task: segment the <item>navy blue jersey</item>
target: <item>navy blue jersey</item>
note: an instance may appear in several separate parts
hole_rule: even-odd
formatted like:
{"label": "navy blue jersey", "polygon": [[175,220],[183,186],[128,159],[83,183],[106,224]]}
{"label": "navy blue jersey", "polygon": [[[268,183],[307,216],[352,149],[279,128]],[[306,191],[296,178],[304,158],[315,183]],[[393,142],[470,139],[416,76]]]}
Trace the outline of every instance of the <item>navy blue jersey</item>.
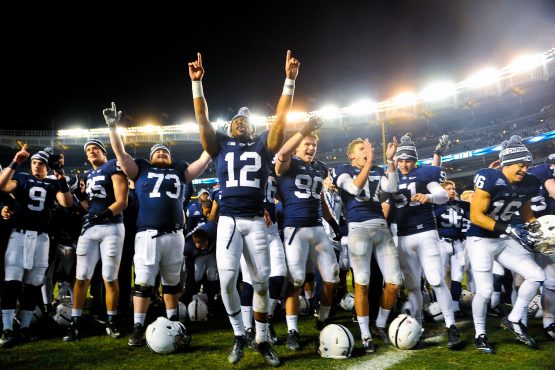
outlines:
{"label": "navy blue jersey", "polygon": [[216,201],[219,205],[221,202],[221,191],[220,187],[214,187],[216,188],[211,188],[209,191],[210,198],[212,201]]}
{"label": "navy blue jersey", "polygon": [[462,222],[462,227],[458,239],[462,240],[466,240],[466,235],[471,223],[470,222],[470,202],[466,202],[464,200],[461,204],[461,208],[463,209],[464,214]]}
{"label": "navy blue jersey", "polygon": [[14,225],[16,228],[44,232],[48,232],[49,228],[50,218],[56,195],[60,190],[59,182],[55,179],[47,178],[40,180],[28,173],[15,173],[12,178],[17,182],[17,187],[13,194],[16,200],[15,204]]}
{"label": "navy blue jersey", "polygon": [[137,230],[140,231],[147,229],[166,230],[173,230],[182,229],[184,224],[183,210],[184,196],[184,190],[186,182],[184,171],[188,167],[188,163],[181,161],[176,162],[167,167],[158,167],[143,159],[136,159],[135,161],[139,169],[135,185],[139,208],[138,207]]}
{"label": "navy blue jersey", "polygon": [[328,174],[328,170],[325,164],[319,161],[314,161],[308,164],[303,161],[294,154],[291,158],[290,167],[287,172],[278,177],[278,187],[284,210],[284,227],[308,227],[322,225],[322,210],[320,197],[323,187],[323,180]]}
{"label": "navy blue jersey", "polygon": [[398,192],[394,194],[395,206],[397,209],[396,215],[398,228],[398,236],[405,236],[436,229],[436,222],[433,210],[434,205],[430,203],[422,204],[415,201],[411,201],[411,197],[418,193],[425,194],[430,194],[427,185],[433,182],[441,183],[445,181],[445,174],[440,167],[434,166],[424,166],[415,168],[406,176],[399,174],[399,188]]}
{"label": "navy blue jersey", "polygon": [[547,180],[551,179],[555,179],[555,170],[548,164],[540,164],[533,167],[529,168],[528,172],[538,178],[540,185],[539,194],[531,198],[531,206],[535,217],[539,217],[551,214],[555,214],[555,201],[550,197],[548,192],[544,185]]}
{"label": "navy blue jersey", "polygon": [[185,234],[189,234],[193,230],[200,224],[207,222],[207,217],[204,213],[201,205],[197,202],[196,202],[189,205],[186,212],[186,217],[187,217],[186,221]]}
{"label": "navy blue jersey", "polygon": [[[479,170],[474,177],[474,183],[475,187],[487,192],[490,196],[490,203],[485,213],[489,217],[496,221],[509,223],[514,213],[519,210],[522,205],[533,197],[537,195],[540,187],[539,181],[535,176],[528,174],[519,182],[511,185],[500,169],[495,169],[485,168]],[[472,223],[467,233],[467,236],[475,236],[487,238],[498,238],[500,233],[484,229]]]}
{"label": "navy blue jersey", "polygon": [[271,169],[268,179],[266,187],[266,196],[264,202],[265,209],[267,210],[270,215],[272,222],[273,223],[277,222],[275,199],[278,189],[278,185],[277,183],[275,171]]}
{"label": "navy blue jersey", "polygon": [[217,228],[217,223],[215,222],[208,222],[201,224],[198,228],[198,230],[202,230],[206,232],[208,236],[208,246],[206,249],[202,250],[201,255],[204,255],[209,254],[215,251],[216,246]]}
{"label": "navy blue jersey", "polygon": [[221,190],[220,215],[238,217],[254,217],[263,215],[266,184],[272,156],[267,149],[268,130],[248,143],[242,143],[236,139],[220,133],[216,133],[220,149],[217,156],[216,171]]}
{"label": "navy blue jersey", "polygon": [[434,212],[438,229],[438,233],[440,237],[455,239],[461,239],[463,227],[465,226],[464,222],[465,216],[465,208],[469,208],[469,203],[458,200],[451,200],[444,204],[434,206]]}
{"label": "navy blue jersey", "polygon": [[[117,164],[116,160],[113,159],[108,161],[96,169],[88,170],[85,175],[86,181],[86,192],[90,203],[88,212],[89,216],[97,214],[104,211],[112,204],[116,201],[112,181],[112,175],[119,173],[119,174],[124,175],[121,169]],[[103,223],[123,223],[123,217],[120,213],[109,218]]]}
{"label": "navy blue jersey", "polygon": [[341,185],[346,177],[354,179],[359,175],[361,170],[357,167],[350,165],[339,165],[332,170],[332,176],[333,182],[339,189],[339,194],[346,209],[348,222],[361,222],[372,219],[383,219],[384,217],[379,196],[379,191],[380,181],[382,177],[386,177],[384,170],[377,166],[372,166],[368,176],[368,180],[365,184],[358,196],[353,195],[344,189]]}

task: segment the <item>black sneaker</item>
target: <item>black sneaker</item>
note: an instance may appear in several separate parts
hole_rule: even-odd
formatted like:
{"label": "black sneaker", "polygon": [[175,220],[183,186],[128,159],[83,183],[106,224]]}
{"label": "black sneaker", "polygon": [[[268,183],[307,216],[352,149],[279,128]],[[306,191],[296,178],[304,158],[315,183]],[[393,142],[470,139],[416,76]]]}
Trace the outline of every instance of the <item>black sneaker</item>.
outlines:
{"label": "black sneaker", "polygon": [[329,324],[330,324],[330,320],[329,318],[324,321],[318,320],[317,320],[316,324],[316,328],[319,332],[320,331],[324,328]]}
{"label": "black sneaker", "polygon": [[475,340],[475,345],[478,350],[483,353],[489,354],[493,354],[494,352],[493,348],[489,344],[487,336],[484,334],[480,334]]}
{"label": "black sneaker", "polygon": [[77,323],[73,320],[68,327],[67,330],[66,336],[63,337],[63,341],[70,342],[79,340],[79,331]]}
{"label": "black sneaker", "polygon": [[389,338],[389,336],[386,329],[381,327],[380,327],[373,325],[371,330],[372,334],[379,336],[386,344],[391,344],[391,342]]}
{"label": "black sneaker", "polygon": [[31,342],[36,341],[39,339],[33,332],[31,328],[27,327],[23,328],[20,328],[19,332],[19,336],[22,342]]}
{"label": "black sneaker", "polygon": [[555,340],[555,323],[553,323],[548,326],[549,327],[544,328],[544,334],[546,338],[551,340]]}
{"label": "black sneaker", "polygon": [[243,357],[244,347],[246,343],[246,341],[245,336],[235,336],[234,339],[234,343],[230,353],[229,352],[228,359],[229,363],[234,364],[238,363],[241,359]]}
{"label": "black sneaker", "polygon": [[175,315],[173,315],[168,319],[171,321],[175,321],[175,322],[179,321],[179,320],[178,316],[174,314]]}
{"label": "black sneaker", "polygon": [[287,335],[287,347],[289,350],[296,351],[301,350],[301,346],[299,342],[299,333],[295,330],[290,330]]}
{"label": "black sneaker", "polygon": [[488,306],[487,315],[491,317],[502,317],[505,315],[499,306],[491,307]]}
{"label": "black sneaker", "polygon": [[114,317],[112,316],[108,316],[108,318],[106,322],[106,326],[105,328],[107,335],[111,336],[113,338],[120,338],[122,334],[121,333],[117,325],[116,326],[116,321]]}
{"label": "black sneaker", "polygon": [[267,338],[268,342],[272,345],[275,345],[279,343],[279,339],[276,333],[273,325],[272,318],[273,317],[269,316],[268,321],[268,325]]}
{"label": "black sneaker", "polygon": [[374,353],[375,351],[375,349],[372,338],[370,337],[362,339],[362,346],[365,352],[365,353],[369,354],[370,353]]}
{"label": "black sneaker", "polygon": [[253,329],[254,328],[249,328],[245,330],[245,334],[246,344],[248,348],[254,349],[254,345],[255,335]]}
{"label": "black sneaker", "polygon": [[268,342],[264,342],[256,344],[256,347],[259,352],[264,358],[267,364],[274,367],[277,367],[281,365],[281,362],[279,358],[276,353]]}
{"label": "black sneaker", "polygon": [[2,337],[0,339],[0,347],[3,348],[9,348],[13,347],[16,343],[16,338],[14,333],[13,330],[8,329],[3,331]]}
{"label": "black sneaker", "polygon": [[144,329],[143,324],[139,323],[135,323],[133,329],[133,331],[131,335],[128,340],[128,345],[131,346],[140,346],[144,345],[145,342],[143,337],[144,335]]}
{"label": "black sneaker", "polygon": [[516,339],[529,346],[536,349],[536,343],[534,339],[528,335],[526,326],[520,321],[516,323],[509,321],[508,316],[502,319],[500,324],[502,328],[506,329],[512,332],[516,335]]}
{"label": "black sneaker", "polygon": [[454,324],[447,329],[448,340],[448,344],[447,345],[449,349],[455,349],[453,350],[461,349],[463,343],[460,337],[459,331],[458,330]]}

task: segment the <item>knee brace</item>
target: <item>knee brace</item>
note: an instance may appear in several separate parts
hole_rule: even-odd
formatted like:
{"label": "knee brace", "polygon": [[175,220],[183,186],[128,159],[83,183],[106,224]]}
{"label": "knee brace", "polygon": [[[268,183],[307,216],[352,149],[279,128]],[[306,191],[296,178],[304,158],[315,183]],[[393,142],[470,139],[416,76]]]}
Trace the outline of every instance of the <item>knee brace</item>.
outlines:
{"label": "knee brace", "polygon": [[275,299],[279,299],[281,294],[282,287],[284,278],[283,276],[273,276],[275,277],[270,277],[269,282],[269,292],[270,298]]}
{"label": "knee brace", "polygon": [[181,290],[181,285],[179,282],[178,284],[171,286],[173,285],[162,285],[162,293],[165,294],[174,295],[180,292]]}
{"label": "knee brace", "polygon": [[150,298],[153,294],[153,286],[151,286],[135,284],[133,294],[134,296],[142,298]]}
{"label": "knee brace", "polygon": [[22,288],[22,282],[14,280],[5,281],[3,285],[2,296],[2,309],[7,310],[16,308],[16,302]]}
{"label": "knee brace", "polygon": [[241,306],[252,306],[253,304],[253,299],[254,289],[252,285],[247,283],[243,282],[243,286],[241,290],[240,295]]}

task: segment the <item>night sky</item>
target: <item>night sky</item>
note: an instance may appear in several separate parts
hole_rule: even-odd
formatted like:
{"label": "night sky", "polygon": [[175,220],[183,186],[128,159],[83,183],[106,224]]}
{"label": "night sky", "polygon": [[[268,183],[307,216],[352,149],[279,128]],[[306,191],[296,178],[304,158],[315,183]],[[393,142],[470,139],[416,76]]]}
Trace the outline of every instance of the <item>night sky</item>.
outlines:
{"label": "night sky", "polygon": [[204,89],[212,119],[231,117],[240,106],[247,105],[256,113],[273,114],[284,80],[284,62],[286,50],[290,48],[301,64],[295,97],[296,110],[315,110],[329,103],[345,106],[361,98],[383,100],[409,88],[417,91],[430,82],[447,79],[457,82],[478,69],[489,65],[503,67],[520,53],[543,51],[555,46],[555,1],[542,0],[510,1],[462,1],[452,0],[376,1],[352,2],[345,0],[331,3],[311,1],[281,2],[261,1],[250,6],[222,6],[222,1],[183,2],[180,6],[153,5],[120,9],[89,2],[86,8],[51,8],[16,9],[4,13],[3,38],[3,90],[8,95],[2,129],[55,129],[76,127],[102,127],[101,110],[114,100],[124,112],[127,125],[140,125],[150,120],[155,123],[174,124],[194,120],[190,81],[186,64],[195,58],[197,50],[202,53],[205,67]]}

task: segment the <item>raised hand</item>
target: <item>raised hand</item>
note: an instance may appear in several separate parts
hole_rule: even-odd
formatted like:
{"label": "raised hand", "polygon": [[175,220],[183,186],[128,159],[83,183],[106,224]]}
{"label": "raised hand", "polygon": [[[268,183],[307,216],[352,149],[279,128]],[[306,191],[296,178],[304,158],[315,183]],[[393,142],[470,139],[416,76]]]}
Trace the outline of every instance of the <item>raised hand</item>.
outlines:
{"label": "raised hand", "polygon": [[113,128],[117,126],[117,125],[121,119],[122,115],[122,111],[117,111],[116,107],[115,102],[111,102],[111,108],[107,108],[103,110],[103,115],[105,119],[106,123],[109,128]]}
{"label": "raised hand", "polygon": [[444,134],[440,138],[435,148],[435,152],[434,153],[439,155],[442,156],[449,148],[451,144],[451,142],[448,135]]}
{"label": "raised hand", "polygon": [[285,65],[286,77],[289,79],[295,80],[297,78],[299,69],[300,63],[296,58],[291,57],[291,52],[289,49],[287,52]]}
{"label": "raised hand", "polygon": [[202,58],[201,53],[197,53],[197,60],[192,62],[188,63],[189,70],[189,74],[192,81],[198,81],[202,80],[203,77],[205,72],[202,63]]}
{"label": "raised hand", "polygon": [[368,139],[365,139],[363,144],[364,146],[364,153],[366,157],[366,163],[368,163],[372,164],[374,159],[374,148],[372,143],[370,143]]}
{"label": "raised hand", "polygon": [[28,145],[26,144],[24,144],[21,150],[16,153],[14,157],[13,162],[16,162],[18,165],[22,163],[28,158],[30,154],[27,150],[28,149]]}
{"label": "raised hand", "polygon": [[394,156],[395,156],[398,144],[396,137],[394,136],[391,142],[387,144],[386,153],[386,159],[389,160],[393,160]]}

